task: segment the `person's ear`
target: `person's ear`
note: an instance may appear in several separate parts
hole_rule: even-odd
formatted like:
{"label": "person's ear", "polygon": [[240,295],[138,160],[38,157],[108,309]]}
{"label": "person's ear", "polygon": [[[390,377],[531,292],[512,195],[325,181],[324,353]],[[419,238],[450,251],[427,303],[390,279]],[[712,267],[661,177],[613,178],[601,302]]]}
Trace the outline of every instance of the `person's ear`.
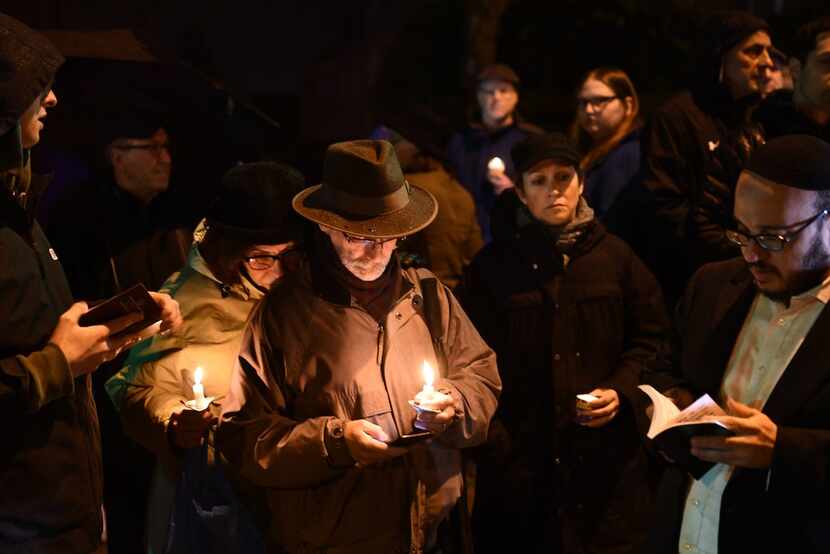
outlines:
{"label": "person's ear", "polygon": [[333,230],[330,228],[321,224],[318,224],[319,229],[325,234],[331,237],[332,233]]}
{"label": "person's ear", "polygon": [[527,198],[524,189],[524,184],[523,180],[525,175],[523,173],[517,180],[514,189],[518,197],[523,204],[527,205]]}
{"label": "person's ear", "polygon": [[623,100],[625,107],[625,113],[626,117],[630,117],[634,111],[634,99],[630,96],[626,96]]}

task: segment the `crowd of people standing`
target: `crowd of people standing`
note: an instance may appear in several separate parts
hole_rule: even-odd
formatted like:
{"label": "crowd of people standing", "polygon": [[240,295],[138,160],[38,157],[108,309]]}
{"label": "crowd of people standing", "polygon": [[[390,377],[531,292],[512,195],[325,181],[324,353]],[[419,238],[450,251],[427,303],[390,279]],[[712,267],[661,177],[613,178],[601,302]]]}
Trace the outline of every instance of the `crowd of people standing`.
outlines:
{"label": "crowd of people standing", "polygon": [[[45,207],[37,202],[49,182],[31,171],[31,153],[58,98],[51,89],[64,57],[46,38],[13,18],[0,17],[0,108],[0,410],[8,423],[0,469],[0,553],[194,552],[467,554],[492,552],[633,553],[830,552],[830,512],[825,501],[830,456],[826,306],[830,292],[830,17],[805,24],[787,55],[774,46],[770,25],[748,12],[713,12],[695,48],[695,85],[673,95],[650,114],[643,114],[635,84],[621,68],[597,67],[585,73],[575,91],[571,128],[549,133],[519,115],[521,77],[504,63],[483,67],[476,77],[476,116],[437,154],[381,124],[368,136],[329,145],[320,183],[310,186],[296,167],[258,159],[229,168],[204,213],[185,218],[166,201],[174,161],[164,120],[125,108],[100,135],[101,172]],[[651,384],[681,410],[706,393],[725,411],[716,418],[729,433],[691,438],[684,447],[709,470],[696,476],[644,437],[654,408],[638,387]],[[91,306],[136,284],[145,285],[162,316],[151,333],[121,333],[141,318],[134,314],[89,327],[81,319]],[[141,467],[123,451],[127,439],[153,455],[155,468]],[[125,472],[105,471],[115,458]]]}

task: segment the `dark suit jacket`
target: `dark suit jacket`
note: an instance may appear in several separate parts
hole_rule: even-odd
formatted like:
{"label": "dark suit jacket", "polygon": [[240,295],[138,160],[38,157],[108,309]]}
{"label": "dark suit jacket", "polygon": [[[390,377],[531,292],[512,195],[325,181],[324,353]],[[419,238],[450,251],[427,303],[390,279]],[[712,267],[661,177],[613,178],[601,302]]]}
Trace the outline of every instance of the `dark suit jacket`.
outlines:
{"label": "dark suit jacket", "polygon": [[[830,552],[830,505],[827,495],[830,484],[830,310],[824,309],[772,392],[762,411],[779,427],[772,465],[769,470],[738,469],[727,486],[722,499],[719,535],[719,552],[782,552],[795,553]],[[743,260],[737,259],[703,266],[692,279],[677,311],[677,342],[673,361],[644,376],[644,380],[662,389],[677,385],[686,387],[696,395],[707,393],[716,399],[733,347],[757,292]],[[664,474],[658,497],[655,523],[648,552],[676,554],[689,477],[677,468],[671,468]]]}

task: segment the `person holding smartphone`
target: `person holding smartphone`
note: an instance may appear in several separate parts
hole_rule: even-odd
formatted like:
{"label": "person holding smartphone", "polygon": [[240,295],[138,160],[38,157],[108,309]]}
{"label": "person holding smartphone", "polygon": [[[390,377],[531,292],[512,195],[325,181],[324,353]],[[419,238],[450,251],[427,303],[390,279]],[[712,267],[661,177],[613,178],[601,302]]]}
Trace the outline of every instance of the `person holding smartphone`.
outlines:
{"label": "person holding smartphone", "polygon": [[[81,326],[78,319],[89,309],[85,302],[74,303],[57,253],[51,246],[34,217],[38,194],[45,188],[46,181],[30,171],[30,149],[38,142],[49,110],[58,103],[51,84],[63,58],[56,48],[44,37],[13,18],[0,13],[0,107],[0,415],[5,423],[1,433],[4,445],[0,458],[0,552],[78,553],[106,552],[100,443],[95,403],[92,394],[90,373],[135,341],[136,336],[111,337],[141,318],[128,315],[103,325]],[[153,295],[162,310],[165,329],[176,329],[181,322],[177,304],[166,295]]]}

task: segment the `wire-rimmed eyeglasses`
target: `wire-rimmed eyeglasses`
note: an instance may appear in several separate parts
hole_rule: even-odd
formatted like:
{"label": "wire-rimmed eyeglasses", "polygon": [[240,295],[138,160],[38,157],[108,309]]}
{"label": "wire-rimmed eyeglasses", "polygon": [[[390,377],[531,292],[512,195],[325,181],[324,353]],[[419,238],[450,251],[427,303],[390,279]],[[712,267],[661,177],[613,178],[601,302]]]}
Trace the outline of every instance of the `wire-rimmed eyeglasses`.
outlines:
{"label": "wire-rimmed eyeglasses", "polygon": [[761,233],[753,235],[732,229],[726,231],[726,237],[735,244],[743,248],[749,246],[750,241],[754,241],[762,249],[773,252],[777,252],[783,250],[787,244],[791,242],[806,228],[821,217],[828,215],[828,209],[826,208],[810,218],[794,224],[790,226],[790,230],[777,233]]}

